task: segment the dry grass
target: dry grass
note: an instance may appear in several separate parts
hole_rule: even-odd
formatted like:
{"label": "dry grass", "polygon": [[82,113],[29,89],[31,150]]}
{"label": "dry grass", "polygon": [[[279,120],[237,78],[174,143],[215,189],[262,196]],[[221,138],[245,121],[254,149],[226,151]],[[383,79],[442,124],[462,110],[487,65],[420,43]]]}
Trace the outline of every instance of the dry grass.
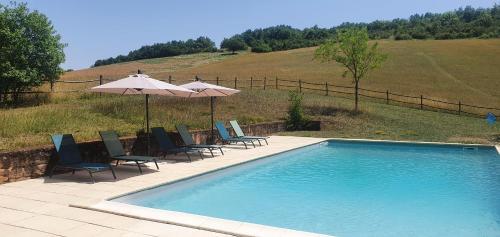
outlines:
{"label": "dry grass", "polygon": [[[496,39],[488,40],[474,40],[380,41],[381,50],[389,55],[388,59],[381,68],[376,71],[366,80],[362,82],[362,87],[369,89],[383,90],[387,89],[394,92],[418,96],[422,94],[435,98],[441,98],[451,102],[461,101],[466,104],[473,104],[500,108],[500,40]],[[265,76],[272,78],[277,77],[285,79],[300,80],[315,82],[328,82],[334,84],[352,86],[349,80],[341,77],[343,68],[333,64],[322,64],[312,60],[315,47],[301,49],[263,54],[242,54],[234,56],[223,56],[216,54],[191,55],[187,58],[153,59],[154,64],[148,64],[148,60],[101,67],[68,73],[64,76],[62,80],[79,80],[96,79],[99,74],[113,78],[121,77],[134,72],[140,68],[154,77],[166,79],[170,75],[178,79],[186,80],[198,75],[208,79],[213,79],[218,75],[221,79],[232,80],[236,76],[243,80],[252,77],[261,79]],[[216,57],[215,61],[209,58]]]}

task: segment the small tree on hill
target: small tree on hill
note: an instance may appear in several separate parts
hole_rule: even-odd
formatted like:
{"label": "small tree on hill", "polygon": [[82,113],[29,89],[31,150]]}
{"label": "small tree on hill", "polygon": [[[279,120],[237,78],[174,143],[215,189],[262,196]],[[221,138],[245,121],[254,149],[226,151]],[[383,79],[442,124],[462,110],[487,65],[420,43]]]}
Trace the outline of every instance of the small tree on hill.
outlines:
{"label": "small tree on hill", "polygon": [[289,100],[291,103],[288,110],[288,115],[286,118],[286,126],[287,130],[296,131],[294,130],[299,130],[303,129],[306,124],[309,120],[306,117],[303,110],[302,106],[302,102],[303,98],[302,94],[296,91],[290,91],[289,94]]}
{"label": "small tree on hill", "polygon": [[316,50],[315,55],[315,59],[325,62],[334,61],[342,65],[346,68],[342,76],[345,77],[350,74],[355,85],[355,111],[358,112],[358,99],[359,83],[362,78],[366,77],[369,71],[380,66],[387,56],[378,52],[378,44],[375,43],[370,46],[368,42],[369,38],[368,33],[366,28],[358,28],[352,27],[337,32],[336,40],[327,41]]}
{"label": "small tree on hill", "polygon": [[238,37],[234,37],[227,39],[225,38],[221,43],[221,48],[224,48],[228,50],[232,51],[233,54],[235,54],[235,51],[242,50],[246,50],[247,48],[247,46],[243,39],[242,39]]}

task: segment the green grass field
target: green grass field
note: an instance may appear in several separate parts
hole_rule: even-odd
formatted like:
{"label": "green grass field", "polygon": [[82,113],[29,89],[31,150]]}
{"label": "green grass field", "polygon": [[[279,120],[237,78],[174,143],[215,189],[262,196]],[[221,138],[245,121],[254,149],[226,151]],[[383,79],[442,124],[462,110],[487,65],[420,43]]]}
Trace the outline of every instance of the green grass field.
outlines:
{"label": "green grass field", "polygon": [[[464,103],[500,107],[500,40],[454,40],[450,41],[381,41],[381,49],[389,55],[388,61],[367,80],[362,82],[362,87],[381,90],[387,89],[399,93],[431,95],[454,102],[460,100]],[[362,114],[352,115],[353,100],[344,98],[323,96],[318,94],[306,93],[304,97],[305,110],[310,117],[324,121],[324,130],[319,132],[287,132],[282,134],[308,136],[384,139],[474,143],[500,143],[500,125],[490,126],[482,119],[381,104],[363,98],[360,105]],[[143,100],[142,96],[125,96],[72,93],[54,93],[40,105],[13,109],[0,109],[0,151],[10,150],[50,144],[49,136],[54,133],[73,133],[78,141],[98,139],[98,130],[116,129],[121,135],[133,135],[144,127]],[[299,79],[312,82],[324,81],[328,79],[330,83],[351,86],[350,81],[340,77],[342,69],[332,64],[321,64],[312,60],[314,47],[288,51],[259,54],[244,52],[237,55],[227,55],[219,53],[209,53],[138,61],[76,71],[65,74],[63,80],[82,80],[97,79],[100,73],[106,78],[116,79],[134,73],[139,69],[156,78],[165,79],[170,75],[179,80],[187,80],[197,75],[207,79],[214,79],[217,75],[222,79],[233,79],[236,75],[242,80],[251,76],[257,79],[267,76],[277,76],[284,79]],[[287,90],[246,90],[232,97],[219,99],[217,105],[217,119],[226,120],[236,118],[244,124],[284,119],[288,105]],[[152,125],[165,127],[171,131],[177,123],[185,123],[193,129],[209,127],[209,99],[183,99],[154,96],[151,101]],[[82,84],[58,84],[55,90],[85,89],[95,86],[94,82]]]}

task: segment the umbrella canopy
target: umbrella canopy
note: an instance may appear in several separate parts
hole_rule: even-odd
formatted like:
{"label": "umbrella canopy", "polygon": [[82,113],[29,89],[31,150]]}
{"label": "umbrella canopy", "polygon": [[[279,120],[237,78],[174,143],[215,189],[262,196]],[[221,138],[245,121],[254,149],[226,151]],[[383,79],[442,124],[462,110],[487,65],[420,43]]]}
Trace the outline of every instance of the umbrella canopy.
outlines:
{"label": "umbrella canopy", "polygon": [[172,96],[188,97],[195,93],[194,91],[151,78],[147,75],[143,74],[137,74],[133,75],[130,75],[126,78],[111,82],[98,86],[91,88],[91,91],[96,92],[110,93],[123,94],[150,94]]}
{"label": "umbrella canopy", "polygon": [[196,94],[191,94],[190,97],[213,97],[228,96],[240,92],[240,90],[224,87],[207,83],[205,83],[201,81],[197,81],[189,83],[180,86],[182,87],[194,91],[199,92]]}
{"label": "umbrella canopy", "polygon": [[214,142],[214,97],[228,96],[240,92],[240,90],[224,87],[203,82],[196,78],[196,81],[182,85],[180,86],[197,92],[199,93],[189,95],[192,97],[210,97],[211,119],[211,139],[210,141],[212,145]]}
{"label": "umbrella canopy", "polygon": [[177,96],[182,97],[189,97],[197,92],[188,89],[167,83],[151,78],[147,75],[143,74],[136,74],[134,75],[130,75],[126,78],[115,81],[91,88],[90,91],[95,92],[120,94],[125,95],[133,95],[140,94],[145,95],[145,110],[146,124],[147,146],[147,152],[149,156],[150,141],[149,140],[149,95]]}

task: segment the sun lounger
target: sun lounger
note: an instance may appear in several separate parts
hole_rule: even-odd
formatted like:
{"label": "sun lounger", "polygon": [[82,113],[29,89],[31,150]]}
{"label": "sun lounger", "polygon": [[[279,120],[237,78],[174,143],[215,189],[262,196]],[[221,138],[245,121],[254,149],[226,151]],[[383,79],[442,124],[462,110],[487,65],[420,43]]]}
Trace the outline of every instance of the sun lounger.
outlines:
{"label": "sun lounger", "polygon": [[221,145],[212,145],[200,144],[196,144],[193,139],[186,126],[184,125],[177,125],[176,128],[180,135],[185,145],[189,147],[196,148],[208,149],[213,157],[214,157],[213,150],[220,150],[221,154],[224,155]]}
{"label": "sun lounger", "polygon": [[179,153],[184,153],[191,162],[192,160],[189,154],[192,153],[197,153],[199,154],[201,159],[203,159],[202,151],[203,149],[187,147],[179,147],[174,144],[166,132],[163,127],[155,127],[151,129],[153,135],[157,141],[159,145],[160,152],[164,154],[164,158],[168,154],[173,154],[177,155]]}
{"label": "sun lounger", "polygon": [[110,170],[115,180],[116,178],[115,173],[111,165],[106,163],[88,163],[83,161],[77,144],[71,134],[56,134],[51,136],[54,145],[57,153],[58,159],[57,163],[49,171],[49,176],[51,179],[53,172],[56,168],[71,170],[74,174],[76,170],[83,170],[88,171],[91,179],[92,183],[95,183],[95,180],[93,176],[93,173],[105,171]]}
{"label": "sun lounger", "polygon": [[258,136],[246,136],[243,132],[241,128],[236,120],[231,120],[230,123],[232,127],[235,132],[237,138],[244,138],[257,139],[257,140],[259,143],[259,145],[262,145],[260,141],[263,140],[265,141],[268,146],[268,141],[266,140],[270,137]]}
{"label": "sun lounger", "polygon": [[243,138],[231,137],[229,133],[229,132],[221,121],[217,121],[215,124],[216,127],[221,138],[223,142],[230,144],[234,143],[236,144],[240,142],[241,142],[244,144],[245,148],[248,148],[247,143],[251,143],[255,149],[255,146],[254,141],[257,139]]}
{"label": "sun lounger", "polygon": [[134,162],[137,166],[140,172],[143,173],[141,165],[150,162],[154,162],[158,170],[159,168],[157,161],[157,157],[146,156],[142,156],[128,155],[125,152],[117,134],[115,131],[100,131],[99,133],[104,143],[109,155],[112,159],[117,161],[116,164],[118,167],[119,161]]}

